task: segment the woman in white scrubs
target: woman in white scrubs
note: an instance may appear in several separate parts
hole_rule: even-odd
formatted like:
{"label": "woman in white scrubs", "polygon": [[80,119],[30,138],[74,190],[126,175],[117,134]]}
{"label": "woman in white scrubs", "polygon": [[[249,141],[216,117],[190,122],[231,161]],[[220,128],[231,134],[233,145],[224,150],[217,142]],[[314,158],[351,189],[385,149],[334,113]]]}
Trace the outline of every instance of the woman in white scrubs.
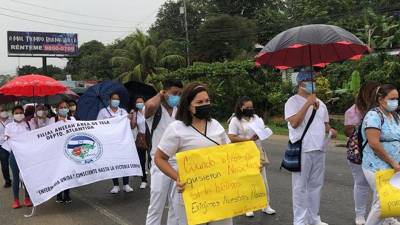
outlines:
{"label": "woman in white scrubs", "polygon": [[[178,172],[168,162],[168,158],[175,156],[176,153],[184,151],[229,143],[230,141],[224,129],[219,122],[211,118],[211,107],[209,95],[204,85],[200,83],[190,83],[184,90],[181,99],[180,105],[176,117],[177,120],[169,125],[162,138],[155,155],[155,162],[160,170],[176,182],[178,192],[184,192],[184,185],[178,180]],[[173,194],[173,207],[178,215],[179,225],[187,225],[187,220],[181,194]],[[208,223],[208,225],[233,225],[232,218],[222,220]]]}

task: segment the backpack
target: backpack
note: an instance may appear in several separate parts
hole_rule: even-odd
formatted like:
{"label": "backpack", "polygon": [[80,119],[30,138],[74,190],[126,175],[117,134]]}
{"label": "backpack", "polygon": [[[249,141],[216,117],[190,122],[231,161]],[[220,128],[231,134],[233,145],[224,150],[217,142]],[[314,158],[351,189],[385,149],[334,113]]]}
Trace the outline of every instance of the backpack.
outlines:
{"label": "backpack", "polygon": [[152,125],[151,130],[149,127],[147,123],[145,123],[146,129],[145,136],[147,144],[150,150],[151,148],[152,150],[152,139],[154,130],[156,129],[161,119],[162,114],[162,110],[161,105],[157,110],[154,116]]}
{"label": "backpack", "polygon": [[[353,130],[353,132],[350,136],[347,143],[347,159],[351,162],[355,164],[362,164],[363,150],[366,146],[368,142],[368,140],[364,140],[362,136],[362,126],[364,119],[363,117],[362,119],[359,126]],[[369,111],[373,111],[377,112],[380,118],[381,122],[381,127],[384,123],[384,118],[383,114],[379,109],[375,108]]]}

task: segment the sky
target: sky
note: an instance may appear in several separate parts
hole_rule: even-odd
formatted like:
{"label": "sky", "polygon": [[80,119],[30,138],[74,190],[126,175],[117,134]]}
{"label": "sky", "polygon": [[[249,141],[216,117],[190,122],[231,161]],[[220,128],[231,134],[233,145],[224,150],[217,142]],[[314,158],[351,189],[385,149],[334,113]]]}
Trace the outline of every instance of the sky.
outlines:
{"label": "sky", "polygon": [[[79,45],[92,40],[97,40],[105,44],[109,44],[119,38],[123,38],[138,28],[144,31],[154,22],[159,8],[167,0],[58,0],[0,0],[0,74],[15,74],[17,66],[30,65],[42,67],[42,58],[8,57],[7,50],[7,31],[25,31],[46,32],[77,33]],[[67,59],[57,59],[49,58],[46,64],[52,64],[56,66],[63,67],[66,65]]]}

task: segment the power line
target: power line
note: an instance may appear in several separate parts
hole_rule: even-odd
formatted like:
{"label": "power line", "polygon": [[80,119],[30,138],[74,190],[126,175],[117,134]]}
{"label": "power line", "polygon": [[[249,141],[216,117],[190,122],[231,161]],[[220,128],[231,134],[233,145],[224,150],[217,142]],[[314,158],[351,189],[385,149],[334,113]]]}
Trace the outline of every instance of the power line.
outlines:
{"label": "power line", "polygon": [[121,26],[103,25],[93,24],[89,23],[85,23],[74,21],[72,21],[50,17],[34,14],[33,14],[26,12],[12,9],[1,7],[0,8],[1,9],[12,12],[28,15],[36,17],[43,18],[51,20],[59,21],[69,23],[73,23],[83,25],[101,27],[119,28],[126,28],[131,29],[134,27]]}
{"label": "power line", "polygon": [[63,10],[55,8],[48,7],[40,5],[22,1],[16,0],[10,0],[13,2],[20,4],[29,5],[29,6],[43,9],[60,12],[65,14],[69,14],[84,17],[93,18],[105,20],[114,21],[118,22],[131,23],[131,21],[116,19],[109,18],[105,17],[96,16],[85,14],[78,13],[70,11]]}
{"label": "power line", "polygon": [[91,31],[101,32],[114,33],[126,33],[131,32],[133,31],[125,30],[102,30],[98,29],[84,28],[80,27],[63,25],[51,23],[41,21],[30,19],[28,19],[11,15],[3,13],[0,13],[0,15],[15,19],[21,20],[28,21],[36,23],[44,24],[54,26],[68,28],[76,29],[80,30]]}

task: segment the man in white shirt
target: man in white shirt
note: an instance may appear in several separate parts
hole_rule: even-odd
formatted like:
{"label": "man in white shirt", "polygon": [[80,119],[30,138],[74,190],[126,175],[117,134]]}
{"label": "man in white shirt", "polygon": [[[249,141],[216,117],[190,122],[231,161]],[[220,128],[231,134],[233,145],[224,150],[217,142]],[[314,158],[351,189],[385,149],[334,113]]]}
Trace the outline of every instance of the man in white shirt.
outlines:
{"label": "man in white shirt", "polygon": [[[146,225],[160,225],[167,198],[169,201],[169,208],[167,225],[178,225],[178,218],[172,206],[171,201],[175,188],[174,181],[167,176],[162,172],[159,169],[154,163],[153,159],[159,143],[165,131],[169,124],[175,121],[175,116],[180,99],[183,86],[180,81],[166,80],[163,84],[163,90],[145,103],[145,115],[152,138],[151,141],[151,150],[150,154],[152,159],[152,164],[150,172],[151,176],[150,195],[150,202],[146,221]],[[170,164],[176,167],[176,159],[171,157]]]}
{"label": "man in white shirt", "polygon": [[325,135],[330,132],[332,137],[336,137],[336,131],[330,128],[328,111],[326,105],[315,96],[315,82],[313,72],[307,71],[302,71],[297,75],[298,90],[297,94],[288,99],[285,105],[285,118],[288,122],[289,134],[289,138],[292,143],[299,141],[312,114],[313,108],[317,110],[314,118],[302,142],[301,167],[301,172],[292,172],[292,189],[293,211],[294,216],[293,225],[327,225],[327,223],[322,222],[320,218],[319,213],[321,190],[323,185],[325,169]]}
{"label": "man in white shirt", "polygon": [[11,182],[9,168],[9,152],[3,148],[1,146],[5,141],[5,136],[4,134],[5,130],[5,126],[9,123],[13,121],[9,119],[9,115],[8,113],[5,109],[3,105],[0,105],[0,159],[1,166],[3,177],[5,181],[4,187],[7,188],[11,187]]}

